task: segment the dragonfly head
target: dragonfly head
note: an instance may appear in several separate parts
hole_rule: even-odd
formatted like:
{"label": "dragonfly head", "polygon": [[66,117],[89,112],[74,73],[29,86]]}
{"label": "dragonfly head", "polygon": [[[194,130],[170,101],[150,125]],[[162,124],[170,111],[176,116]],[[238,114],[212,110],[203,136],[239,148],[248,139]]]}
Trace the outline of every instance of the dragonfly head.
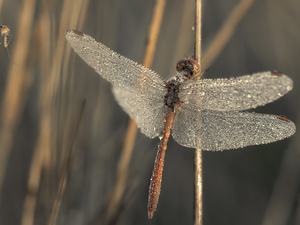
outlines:
{"label": "dragonfly head", "polygon": [[181,73],[186,77],[189,79],[192,79],[194,75],[198,72],[199,68],[199,66],[198,62],[191,57],[187,59],[182,59],[178,61],[176,66],[176,70]]}

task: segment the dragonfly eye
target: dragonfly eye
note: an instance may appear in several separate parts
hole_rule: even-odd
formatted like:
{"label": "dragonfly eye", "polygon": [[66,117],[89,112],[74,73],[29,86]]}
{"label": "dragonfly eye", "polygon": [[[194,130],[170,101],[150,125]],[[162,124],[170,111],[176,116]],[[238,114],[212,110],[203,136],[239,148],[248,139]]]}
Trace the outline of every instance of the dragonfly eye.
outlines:
{"label": "dragonfly eye", "polygon": [[199,69],[199,65],[196,60],[195,60],[191,57],[188,59],[182,59],[177,62],[176,69],[179,72],[183,73],[186,77],[190,78],[194,77],[192,76],[197,73]]}

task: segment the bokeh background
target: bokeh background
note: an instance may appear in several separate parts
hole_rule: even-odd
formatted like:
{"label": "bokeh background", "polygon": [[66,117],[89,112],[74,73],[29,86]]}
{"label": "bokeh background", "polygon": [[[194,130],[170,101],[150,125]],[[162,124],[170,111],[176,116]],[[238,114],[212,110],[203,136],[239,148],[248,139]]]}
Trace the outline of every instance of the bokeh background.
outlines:
{"label": "bokeh background", "polygon": [[[142,63],[155,1],[143,0],[53,0],[0,0],[2,24],[9,27],[13,36],[9,46],[11,59],[2,44],[0,48],[0,204],[0,224],[7,225],[48,224],[53,215],[53,206],[59,213],[53,224],[91,225],[106,224],[192,224],[194,211],[194,150],[183,147],[170,138],[166,155],[161,194],[157,210],[152,220],[147,220],[147,200],[149,184],[159,139],[150,139],[138,132],[130,161],[124,192],[120,200],[114,207],[114,215],[107,219],[108,211],[117,177],[117,171],[129,119],[116,102],[110,90],[110,84],[101,78],[72,51],[64,37],[66,30],[76,29],[88,34],[117,52],[135,61]],[[300,224],[299,186],[300,176],[300,163],[299,132],[291,138],[271,144],[221,152],[203,152],[203,178],[204,182],[203,209],[203,223],[213,225],[220,224],[267,225]],[[282,71],[294,80],[294,89],[281,99],[252,111],[286,116],[295,123],[299,123],[300,69],[300,0],[256,0],[238,23],[231,38],[209,66],[214,67],[205,74],[204,78],[234,77],[261,71],[274,70]],[[174,75],[176,61],[182,58],[192,56],[194,51],[194,0],[167,0],[152,68],[166,79]],[[202,35],[204,53],[235,8],[241,1],[237,0],[203,0]],[[60,199],[60,207],[54,206],[62,175],[66,180]],[[84,98],[86,102],[82,118],[80,114]]]}

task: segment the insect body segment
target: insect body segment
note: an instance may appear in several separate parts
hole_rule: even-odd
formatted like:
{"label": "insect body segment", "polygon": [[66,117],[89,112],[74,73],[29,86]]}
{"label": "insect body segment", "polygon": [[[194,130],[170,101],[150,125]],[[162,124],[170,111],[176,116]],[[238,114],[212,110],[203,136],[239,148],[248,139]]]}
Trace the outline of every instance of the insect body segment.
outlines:
{"label": "insect body segment", "polygon": [[[10,41],[13,36],[13,35],[10,34],[10,29],[5,25],[0,25],[1,33],[2,38],[3,36],[3,44],[4,46],[7,50],[7,52],[10,59],[10,56],[8,46]],[[16,64],[12,61],[13,64],[18,65]]]}
{"label": "insect body segment", "polygon": [[13,35],[10,34],[10,30],[6,25],[2,25],[0,26],[1,30],[1,35],[3,38],[4,43],[4,47],[7,48],[11,39]]}
{"label": "insect body segment", "polygon": [[157,206],[160,193],[161,184],[162,180],[162,174],[164,162],[165,153],[167,148],[167,144],[171,131],[173,124],[176,111],[181,102],[179,98],[180,87],[183,82],[189,79],[192,79],[194,74],[198,71],[199,66],[197,62],[191,58],[189,59],[183,59],[178,61],[176,68],[180,74],[171,79],[166,83],[165,87],[167,91],[164,97],[164,104],[167,109],[164,118],[164,125],[162,134],[162,138],[159,145],[156,157],[152,176],[149,188],[148,203],[148,218],[152,218]]}

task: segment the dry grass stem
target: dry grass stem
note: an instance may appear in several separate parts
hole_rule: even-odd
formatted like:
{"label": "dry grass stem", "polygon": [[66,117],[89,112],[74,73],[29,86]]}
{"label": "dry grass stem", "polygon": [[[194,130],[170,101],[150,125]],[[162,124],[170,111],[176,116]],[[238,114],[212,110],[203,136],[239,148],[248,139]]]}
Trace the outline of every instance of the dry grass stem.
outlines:
{"label": "dry grass stem", "polygon": [[[203,193],[202,176],[202,150],[200,149],[196,149],[195,152],[195,216],[194,214],[195,218],[194,224],[197,225],[202,225],[202,197]],[[195,19],[195,58],[197,61],[199,65],[199,71],[201,72],[201,40],[201,27],[202,23],[201,18],[202,14],[201,12],[202,8],[202,4],[201,0],[195,0],[195,12],[196,10]]]}
{"label": "dry grass stem", "polygon": [[[182,3],[183,5],[181,15],[180,25],[178,26],[178,30],[177,34],[174,35],[177,39],[175,44],[173,45],[177,47],[174,48],[174,54],[170,54],[170,57],[172,57],[172,65],[176,65],[176,63],[182,55],[186,54],[188,48],[189,49],[191,45],[192,42],[194,45],[194,32],[190,32],[192,31],[192,27],[186,25],[191,24],[193,24],[195,20],[193,15],[190,13],[194,11],[194,2],[187,1],[183,1]],[[174,67],[171,66],[168,73],[167,72],[169,78],[170,77],[174,75]],[[191,15],[189,16],[186,15]]]}
{"label": "dry grass stem", "polygon": [[[32,161],[28,184],[28,192],[25,200],[22,219],[22,225],[29,225],[33,224],[37,197],[36,196],[39,188],[41,176],[41,169],[45,169],[45,184],[46,189],[42,191],[44,199],[46,205],[51,206],[51,191],[47,190],[52,186],[48,184],[54,184],[52,179],[54,170],[50,168],[59,168],[60,166],[56,160],[56,149],[51,148],[56,142],[52,130],[58,130],[53,126],[57,123],[58,115],[53,115],[52,111],[53,101],[59,88],[58,80],[60,75],[59,70],[63,58],[65,42],[64,41],[64,31],[69,28],[69,23],[72,25],[76,24],[79,19],[80,12],[79,8],[82,10],[86,10],[87,1],[83,4],[79,2],[79,4],[72,4],[72,1],[64,1],[64,5],[62,15],[64,23],[60,23],[60,27],[57,42],[60,47],[55,49],[54,54],[51,54],[51,22],[49,9],[42,12],[38,23],[37,40],[38,40],[41,58],[41,74],[40,103],[41,116],[40,121],[40,131],[35,150],[34,157]],[[67,123],[65,127],[64,138],[64,144],[66,141],[70,128],[70,124]],[[56,216],[59,209],[57,205],[53,205],[54,211]],[[68,64],[69,57],[68,56],[63,68],[66,68]],[[71,123],[71,118],[67,118],[67,122]],[[72,18],[67,11],[72,13]],[[75,9],[73,11],[71,5],[73,5]],[[55,201],[60,203],[61,199]],[[64,109],[63,107],[59,107],[60,110]],[[55,220],[55,216],[50,217]],[[59,196],[62,197],[63,191]],[[77,7],[80,6],[85,5],[85,7]],[[64,151],[59,154],[63,155]],[[66,69],[62,70],[66,73]],[[66,150],[68,148],[64,146]],[[63,188],[59,190],[65,190]]]}
{"label": "dry grass stem", "polygon": [[[57,103],[59,110],[55,111],[52,110],[52,104],[58,97],[60,86],[60,73],[66,51],[66,42],[64,37],[66,30],[70,30],[70,25],[78,24],[80,13],[80,6],[84,5],[82,0],[78,0],[74,1],[70,0],[65,0],[63,4],[58,31],[57,39],[55,43],[55,49],[53,55],[51,69],[48,80],[45,85],[43,93],[44,99],[43,115],[45,120],[50,124],[42,128],[45,129],[49,129],[49,146],[46,155],[50,157],[49,159],[45,159],[44,167],[49,175],[47,182],[51,182],[53,175],[53,171],[57,171],[58,168],[62,168],[60,179],[58,185],[58,190],[55,196],[55,200],[53,204],[49,222],[49,224],[54,224],[56,221],[66,183],[66,179],[70,169],[66,166],[66,160],[72,160],[68,157],[71,157],[73,153],[72,147],[69,152],[65,150],[69,148],[69,141],[72,136],[71,134],[72,130],[72,117],[65,117],[64,119],[65,123],[62,136],[61,149],[57,149],[55,146],[59,142],[58,138],[53,131],[59,130],[59,125],[57,122],[59,118],[63,117],[63,115],[70,115],[70,110],[72,110],[71,103],[68,106]],[[66,98],[65,90],[68,82],[64,81],[60,98]],[[56,154],[60,156],[61,161],[57,160]],[[66,75],[64,74],[61,76],[66,80]],[[66,69],[62,70],[66,73]],[[51,197],[48,193],[48,198]],[[66,64],[64,64],[65,68],[66,68]]]}
{"label": "dry grass stem", "polygon": [[[22,220],[22,225],[34,225],[34,215],[36,207],[37,202],[37,196],[39,188],[41,176],[42,169],[44,160],[44,149],[48,147],[46,139],[47,141],[48,132],[40,132],[37,140],[36,146],[34,150],[32,161],[30,167],[29,176],[27,186],[27,192],[24,203],[23,208],[23,212],[21,222]],[[48,11],[44,11],[41,15],[33,32],[37,40],[41,40],[41,47],[42,51],[38,53],[41,54],[43,60],[41,60],[42,68],[47,71],[50,59],[50,37],[49,33],[50,25],[50,21]],[[49,126],[47,130],[50,130]]]}
{"label": "dry grass stem", "polygon": [[[114,217],[119,208],[124,191],[126,186],[126,182],[128,173],[128,168],[132,153],[136,136],[137,130],[136,122],[132,119],[130,119],[127,130],[123,148],[118,167],[116,178],[116,183],[113,190],[112,194],[112,198],[108,207],[107,221],[111,221]],[[166,1],[164,0],[157,0],[154,10],[149,32],[148,41],[146,48],[145,55],[143,61],[143,65],[149,68],[152,66],[157,40],[161,25]]]}
{"label": "dry grass stem", "polygon": [[2,184],[4,177],[8,160],[7,158],[12,145],[15,128],[18,123],[20,115],[22,115],[23,110],[30,83],[27,79],[31,80],[31,73],[29,78],[25,72],[28,68],[26,66],[26,61],[27,59],[31,34],[33,18],[35,10],[36,0],[23,0],[23,7],[21,11],[20,20],[16,33],[15,46],[12,56],[12,61],[16,62],[19,66],[16,66],[11,63],[7,78],[2,106],[1,119],[0,142],[0,189],[2,189],[3,184]]}
{"label": "dry grass stem", "polygon": [[63,165],[62,173],[60,178],[58,190],[55,198],[52,210],[49,221],[48,225],[55,225],[60,207],[62,199],[66,185],[67,181],[67,178],[69,174],[74,151],[76,142],[78,137],[78,134],[80,129],[80,125],[82,120],[83,114],[85,107],[86,100],[85,99],[82,103],[75,131],[75,134],[71,144],[71,146],[69,150],[68,155],[65,159],[65,161]]}
{"label": "dry grass stem", "polygon": [[[71,8],[70,12],[65,16],[67,16],[65,26],[67,27],[60,27],[58,36],[57,41],[63,50],[63,51],[58,50],[56,53],[61,57],[61,60],[57,61],[57,68],[62,70],[62,90],[54,93],[53,99],[56,99],[56,95],[59,94],[61,99],[68,99],[72,98],[71,93],[74,93],[73,86],[69,85],[70,81],[70,77],[68,75],[68,65],[70,57],[70,46],[66,44],[64,37],[65,31],[75,27],[78,29],[82,28],[77,26],[82,12],[84,14],[81,10],[86,10],[86,6],[89,1],[77,0],[70,3],[71,4]],[[63,149],[69,149],[69,141],[72,134],[73,126],[72,127],[73,122],[73,118],[66,115],[72,115],[73,107],[72,101],[67,106],[63,101],[59,101],[61,102],[57,103],[60,110],[59,114],[55,116],[58,118],[64,118],[65,123],[62,136],[62,143],[61,148],[63,153],[61,159],[64,160],[65,156]],[[55,86],[60,84],[56,82],[59,81],[60,77],[57,77],[57,80],[53,81],[55,82]],[[65,163],[64,162],[58,162],[58,164]],[[66,10],[68,8],[66,4]],[[53,61],[55,62],[55,58]],[[61,16],[64,17],[64,15]]]}
{"label": "dry grass stem", "polygon": [[[80,31],[83,26],[84,20],[86,17],[87,9],[89,2],[90,1],[85,1],[79,0],[77,4],[74,4],[74,7],[70,16],[69,25],[68,27],[73,28],[79,29]],[[69,60],[70,56],[71,50],[70,46],[66,46],[66,48],[64,54],[64,62],[62,71],[63,79],[63,86],[66,86],[68,81],[67,73]]]}
{"label": "dry grass stem", "polygon": [[201,12],[202,4],[201,0],[195,0],[195,37],[195,59],[198,63],[199,65],[199,69],[200,73],[202,71],[202,67],[201,62],[202,64],[201,55],[201,20],[202,14]]}
{"label": "dry grass stem", "polygon": [[[0,0],[0,12],[2,12],[2,10],[3,0]],[[2,25],[1,23],[0,25]]]}
{"label": "dry grass stem", "polygon": [[146,48],[145,55],[143,61],[143,65],[149,68],[152,66],[153,58],[154,58],[157,40],[159,33],[163,17],[164,10],[165,8],[166,0],[157,0],[156,3],[154,10],[151,24],[149,32],[148,41]]}
{"label": "dry grass stem", "polygon": [[[252,4],[254,0],[243,0],[234,10],[231,14],[218,34],[209,46],[206,52],[204,53],[203,60],[201,60],[201,0],[196,0],[196,25],[195,30],[196,28],[195,58],[198,62],[200,66],[199,72],[202,68],[206,68],[214,60],[224,47],[232,35],[238,23],[245,14]],[[195,220],[194,225],[202,225],[202,219],[203,215],[202,208],[202,197],[203,193],[202,174],[202,150],[198,148],[195,152]]]}
{"label": "dry grass stem", "polygon": [[43,153],[42,149],[43,149],[44,142],[43,138],[44,134],[40,133],[39,142],[36,147],[33,156],[31,166],[29,173],[29,176],[27,188],[27,192],[23,208],[22,223],[22,225],[33,225],[34,223],[34,214],[36,206],[37,197],[37,193],[38,193],[42,168],[43,158]]}
{"label": "dry grass stem", "polygon": [[203,193],[203,187],[202,168],[202,150],[200,149],[196,149],[195,152],[195,220],[194,224],[196,225],[200,225],[204,222],[202,222],[203,216],[203,209],[202,205]]}
{"label": "dry grass stem", "polygon": [[221,29],[213,40],[209,46],[205,51],[203,55],[202,66],[204,69],[208,68],[213,61],[218,56],[229,40],[230,38],[233,34],[238,24],[244,16],[253,3],[255,1],[253,0],[241,0],[240,2],[232,12],[228,18],[225,22]]}

